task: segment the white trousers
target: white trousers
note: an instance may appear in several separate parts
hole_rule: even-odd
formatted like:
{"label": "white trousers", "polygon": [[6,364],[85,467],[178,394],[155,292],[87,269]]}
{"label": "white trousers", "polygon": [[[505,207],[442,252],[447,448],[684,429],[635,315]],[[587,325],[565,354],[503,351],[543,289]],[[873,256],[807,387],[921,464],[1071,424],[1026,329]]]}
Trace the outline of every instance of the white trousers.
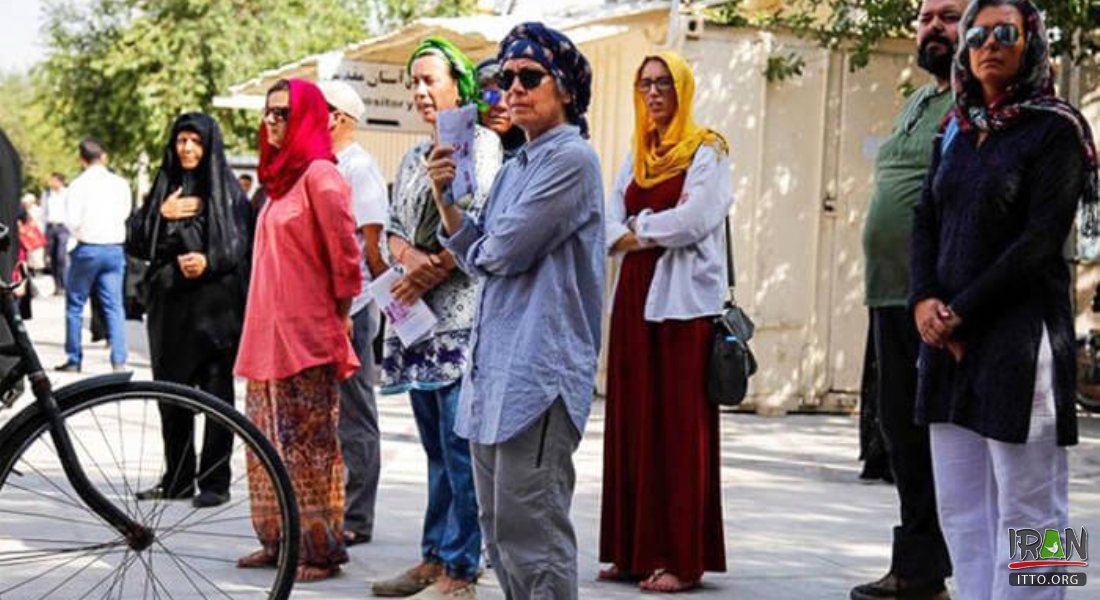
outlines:
{"label": "white trousers", "polygon": [[1068,473],[1066,448],[1057,446],[1053,386],[1053,359],[1048,335],[1044,327],[1038,358],[1034,398],[1027,442],[1023,444],[1006,443],[986,438],[970,430],[951,424],[931,424],[930,432],[933,467],[940,522],[952,562],[959,600],[1052,600],[1065,598],[1065,587],[1013,587],[1009,585],[1008,528],[1030,528],[1040,531],[1049,528],[1061,531],[1068,527]]}

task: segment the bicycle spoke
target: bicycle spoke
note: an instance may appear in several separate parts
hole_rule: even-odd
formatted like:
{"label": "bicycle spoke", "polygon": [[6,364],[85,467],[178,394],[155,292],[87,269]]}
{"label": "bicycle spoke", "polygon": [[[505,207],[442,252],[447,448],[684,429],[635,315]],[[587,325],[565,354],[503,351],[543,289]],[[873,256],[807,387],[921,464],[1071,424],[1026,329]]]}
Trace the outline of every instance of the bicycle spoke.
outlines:
{"label": "bicycle spoke", "polygon": [[44,519],[52,521],[59,521],[68,523],[98,527],[102,526],[109,527],[105,522],[96,522],[86,521],[54,515],[42,514],[25,511],[21,511],[6,509],[0,509],[0,514],[8,514],[22,516],[26,516]]}
{"label": "bicycle spoke", "polygon": [[[125,469],[122,463],[116,455],[113,448],[99,419],[96,409],[94,408],[88,411],[94,421],[108,453],[119,471],[122,479],[122,485],[126,493],[122,495],[121,502],[123,507],[131,518],[135,517],[135,512],[131,509],[130,502],[132,498],[133,490],[129,484]],[[119,426],[121,429],[121,422]]]}
{"label": "bicycle spoke", "polygon": [[126,559],[130,557],[129,550],[124,557],[124,560],[114,572],[114,576],[110,585],[105,592],[103,598],[110,600],[111,593],[119,583],[121,578],[123,578],[125,573],[125,567]]}
{"label": "bicycle spoke", "polygon": [[[72,495],[55,483],[53,479],[48,477],[39,469],[32,464],[25,458],[20,458],[19,464],[28,469],[68,499],[72,504],[81,506],[86,512],[99,518],[91,511],[76,497]],[[52,450],[60,462],[60,459],[57,455],[56,450],[53,449],[51,444],[46,446]],[[40,441],[48,440],[48,436],[40,437]]]}
{"label": "bicycle spoke", "polygon": [[108,581],[112,580],[116,575],[116,573],[112,571],[103,576],[102,578],[91,587],[81,596],[76,600],[84,600],[89,597]]}
{"label": "bicycle spoke", "polygon": [[[141,490],[145,489],[141,482],[144,471],[145,443],[146,425],[148,421],[148,409],[150,402],[142,402],[142,415],[140,431],[140,445],[138,463],[137,489]],[[137,502],[139,512],[144,523],[147,518],[147,514],[141,511],[140,502]]]}
{"label": "bicycle spoke", "polygon": [[[151,522],[154,529],[159,529],[160,522],[171,500],[167,498],[156,499],[153,508],[155,515]],[[192,436],[180,453],[175,462],[178,466],[182,462],[184,457],[189,455],[193,455],[195,451],[194,446],[194,437]],[[171,481],[162,488],[167,492],[175,490],[179,482],[180,470],[176,469]],[[189,487],[193,486],[195,482],[191,482]],[[166,471],[168,467],[167,461],[165,467]]]}
{"label": "bicycle spoke", "polygon": [[[76,561],[91,555],[95,553],[95,550],[89,550],[73,557],[60,564],[54,566],[38,574],[34,577],[29,578],[14,586],[0,590],[0,595],[7,594],[28,584],[35,580],[46,576],[71,564]],[[93,560],[93,562],[100,559],[104,556],[111,552],[111,548],[100,552]]]}
{"label": "bicycle spoke", "polygon": [[6,567],[31,564],[39,562],[46,562],[54,560],[59,556],[81,552],[88,553],[103,549],[109,552],[113,549],[118,549],[125,546],[125,542],[117,541],[71,548],[24,550],[3,551],[0,555],[8,558],[0,558],[0,566]]}
{"label": "bicycle spoke", "polygon": [[[167,555],[174,565],[191,585],[204,599],[208,598],[195,583],[187,572],[181,566],[186,566],[170,551],[166,548],[158,541],[156,545],[160,546],[161,550]],[[202,576],[205,580],[205,576]]]}
{"label": "bicycle spoke", "polygon": [[154,561],[155,557],[153,553],[149,553],[147,563],[144,555],[140,557],[148,575],[146,582],[152,581],[152,587],[154,600],[160,598],[157,586],[163,589],[169,599],[173,598],[169,589],[157,576],[154,569]]}
{"label": "bicycle spoke", "polygon": [[[244,498],[225,505],[206,517],[190,523],[188,527],[193,527],[207,523],[208,520],[221,515],[228,511],[238,507],[250,499]],[[176,523],[171,527],[161,530],[160,537],[165,538],[170,536],[176,531],[180,529],[180,525],[189,518],[194,515],[199,514],[198,510],[193,510],[182,519]]]}
{"label": "bicycle spoke", "polygon": [[8,487],[64,505],[82,510],[96,516],[83,505],[66,500],[61,499],[51,495],[17,484],[9,482],[5,483],[5,487]]}
{"label": "bicycle spoke", "polygon": [[86,564],[53,588],[43,594],[40,598],[47,598],[54,592],[63,587],[93,564],[100,559],[96,558]]}
{"label": "bicycle spoke", "polygon": [[[94,460],[94,455],[90,452],[82,440],[80,436],[75,434],[75,432],[70,432],[70,437],[77,442],[86,455],[83,460],[78,454],[77,458],[82,465],[87,464],[87,460],[91,460],[92,464],[103,479],[104,483],[111,489],[115,496],[121,496],[121,495],[110,479],[103,470],[98,461]],[[74,447],[74,455],[76,453]]]}

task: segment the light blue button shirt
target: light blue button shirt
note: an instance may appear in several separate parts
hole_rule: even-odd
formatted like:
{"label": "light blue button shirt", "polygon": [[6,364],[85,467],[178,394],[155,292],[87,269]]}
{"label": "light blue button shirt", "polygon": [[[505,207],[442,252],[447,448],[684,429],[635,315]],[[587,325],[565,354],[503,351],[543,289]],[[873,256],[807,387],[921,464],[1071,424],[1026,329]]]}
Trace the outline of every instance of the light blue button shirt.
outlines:
{"label": "light blue button shirt", "polygon": [[492,188],[486,209],[477,221],[465,216],[461,228],[449,239],[440,231],[440,241],[456,256],[459,267],[482,282],[471,350],[473,364],[464,377],[455,428],[455,433],[478,444],[499,444],[522,432],[561,397],[579,434],[583,431],[590,411],[600,343],[605,254],[602,179],[597,156],[575,126],[562,124],[521,148],[514,159],[505,163]]}

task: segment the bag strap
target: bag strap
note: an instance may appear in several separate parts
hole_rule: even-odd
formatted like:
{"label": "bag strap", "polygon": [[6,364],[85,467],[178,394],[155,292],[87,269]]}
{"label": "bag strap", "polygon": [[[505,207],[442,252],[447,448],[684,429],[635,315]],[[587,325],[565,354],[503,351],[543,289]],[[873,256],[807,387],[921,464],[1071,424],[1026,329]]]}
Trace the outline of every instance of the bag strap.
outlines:
{"label": "bag strap", "polygon": [[729,216],[727,215],[724,220],[726,238],[725,243],[725,252],[727,261],[727,277],[729,300],[736,305],[735,287],[736,289],[736,274],[733,254],[732,235]]}

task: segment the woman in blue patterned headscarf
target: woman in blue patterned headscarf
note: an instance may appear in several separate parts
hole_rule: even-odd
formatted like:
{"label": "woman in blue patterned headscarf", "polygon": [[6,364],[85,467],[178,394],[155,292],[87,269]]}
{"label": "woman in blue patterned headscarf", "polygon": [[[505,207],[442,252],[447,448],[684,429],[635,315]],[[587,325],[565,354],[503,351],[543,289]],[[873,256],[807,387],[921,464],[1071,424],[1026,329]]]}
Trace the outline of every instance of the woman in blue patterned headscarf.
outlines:
{"label": "woman in blue patterned headscarf", "polygon": [[550,73],[569,98],[566,108],[566,117],[568,122],[579,127],[581,136],[587,139],[590,133],[586,115],[591,99],[592,69],[586,58],[571,40],[563,34],[538,22],[529,22],[516,26],[501,43],[497,61],[502,64],[511,59],[529,59],[537,62]]}
{"label": "woman in blue patterned headscarf", "polygon": [[443,199],[456,171],[450,148],[438,148],[429,159],[434,198],[443,223],[442,244],[451,250],[462,269],[481,280],[475,329],[478,341],[471,344],[471,368],[465,372],[455,432],[471,442],[481,522],[497,579],[507,598],[578,598],[576,537],[568,514],[575,481],[572,458],[589,414],[600,336],[604,271],[603,184],[597,155],[582,136],[591,88],[591,71],[587,61],[567,37],[536,22],[515,28],[501,44],[500,88],[506,93],[513,122],[524,131],[528,142],[502,167],[480,218]]}

